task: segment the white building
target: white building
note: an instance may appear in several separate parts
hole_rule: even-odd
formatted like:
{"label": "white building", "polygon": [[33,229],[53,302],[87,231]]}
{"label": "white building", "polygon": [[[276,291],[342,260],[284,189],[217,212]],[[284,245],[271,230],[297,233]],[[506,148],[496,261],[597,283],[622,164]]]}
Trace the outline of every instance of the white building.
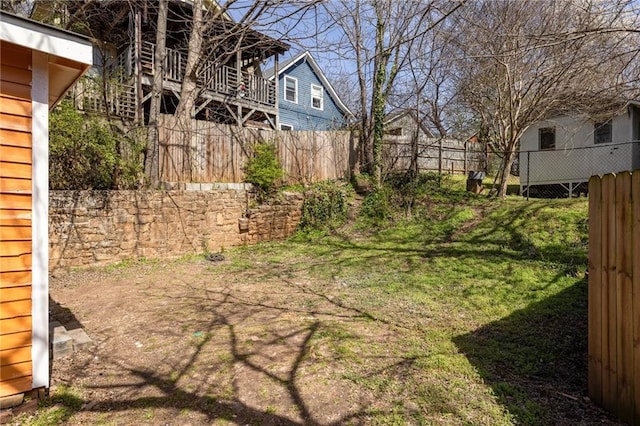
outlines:
{"label": "white building", "polygon": [[528,128],[521,138],[519,160],[521,193],[535,192],[553,185],[563,188],[567,194],[574,194],[585,190],[590,176],[640,169],[640,102],[630,102],[618,110],[611,119],[598,121],[581,114],[559,116],[538,122]]}

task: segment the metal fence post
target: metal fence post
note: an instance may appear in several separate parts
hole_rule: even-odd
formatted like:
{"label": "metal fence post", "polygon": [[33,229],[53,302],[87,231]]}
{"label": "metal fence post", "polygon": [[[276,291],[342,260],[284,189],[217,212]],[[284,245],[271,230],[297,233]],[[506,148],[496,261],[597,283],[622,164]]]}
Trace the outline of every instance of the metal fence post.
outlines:
{"label": "metal fence post", "polygon": [[527,194],[526,198],[528,202],[529,199],[530,185],[530,151],[527,151],[527,188],[526,192]]}

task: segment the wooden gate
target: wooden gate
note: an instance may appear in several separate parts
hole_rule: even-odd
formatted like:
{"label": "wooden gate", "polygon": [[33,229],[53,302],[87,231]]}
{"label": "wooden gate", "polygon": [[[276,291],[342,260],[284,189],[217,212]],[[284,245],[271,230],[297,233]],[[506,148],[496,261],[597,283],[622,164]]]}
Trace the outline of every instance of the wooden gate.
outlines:
{"label": "wooden gate", "polygon": [[589,182],[589,314],[588,318],[589,348],[589,396],[594,402],[629,424],[640,425],[640,170],[633,173],[629,172],[592,177]]}

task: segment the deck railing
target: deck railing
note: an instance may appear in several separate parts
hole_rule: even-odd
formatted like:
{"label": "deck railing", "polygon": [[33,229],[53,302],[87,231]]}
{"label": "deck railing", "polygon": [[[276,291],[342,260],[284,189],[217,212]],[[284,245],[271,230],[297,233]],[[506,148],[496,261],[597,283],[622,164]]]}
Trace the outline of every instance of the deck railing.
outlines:
{"label": "deck railing", "polygon": [[[212,61],[206,61],[201,69],[198,81],[199,85],[209,91],[229,96],[233,96],[255,103],[272,106],[276,105],[276,94],[275,83],[264,78],[247,72],[238,73],[236,68],[224,65],[219,67]],[[186,65],[186,55],[175,49],[167,48],[164,67],[164,80],[179,83],[183,81]],[[155,58],[154,54],[155,44],[143,41],[141,52],[141,66],[143,74],[153,75],[155,67]],[[133,68],[133,51],[131,45],[118,57],[117,64],[127,75],[131,75]]]}
{"label": "deck railing", "polygon": [[136,103],[135,90],[132,85],[121,82],[116,79],[110,81],[103,85],[99,80],[94,79],[90,76],[85,76],[77,82],[69,93],[69,96],[77,109],[88,112],[94,112],[102,114],[106,114],[130,120],[134,119],[136,115]]}

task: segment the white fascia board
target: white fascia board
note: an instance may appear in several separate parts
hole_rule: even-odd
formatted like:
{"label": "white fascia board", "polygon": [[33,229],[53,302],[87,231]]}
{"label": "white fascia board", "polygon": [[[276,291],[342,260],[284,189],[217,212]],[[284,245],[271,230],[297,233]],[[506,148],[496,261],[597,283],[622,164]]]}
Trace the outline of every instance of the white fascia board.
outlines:
{"label": "white fascia board", "polygon": [[0,40],[5,41],[45,53],[89,65],[92,65],[92,46],[90,41],[80,36],[26,19],[21,18],[6,14],[0,15]]}

